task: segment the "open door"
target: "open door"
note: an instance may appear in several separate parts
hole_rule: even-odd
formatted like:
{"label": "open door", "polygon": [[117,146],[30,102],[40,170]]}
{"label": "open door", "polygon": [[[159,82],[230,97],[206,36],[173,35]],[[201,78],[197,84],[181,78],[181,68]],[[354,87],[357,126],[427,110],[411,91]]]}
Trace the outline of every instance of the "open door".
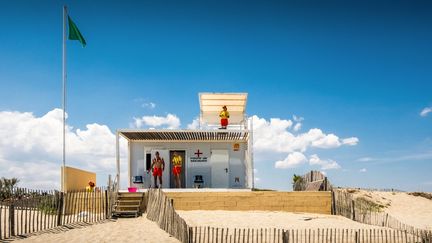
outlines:
{"label": "open door", "polygon": [[211,153],[211,158],[210,160],[212,168],[211,169],[211,187],[214,188],[228,188],[229,186],[229,155],[228,150],[212,150]]}
{"label": "open door", "polygon": [[174,155],[174,152],[177,152],[178,155],[181,156],[182,160],[182,168],[180,176],[181,176],[181,188],[185,188],[186,187],[185,182],[186,182],[185,177],[185,170],[187,167],[186,168],[185,151],[183,150],[172,150],[171,149],[169,158],[170,168],[171,168],[169,172],[170,176],[170,187],[172,188],[176,188],[175,186],[174,175],[172,171],[173,166],[171,161]]}
{"label": "open door", "polygon": [[[169,188],[170,186],[170,179],[171,165],[170,161],[169,152],[168,150],[164,150],[152,149],[151,152],[151,162],[156,157],[155,154],[158,150],[159,154],[159,156],[164,159],[165,164],[165,168],[162,174],[162,188]],[[152,188],[154,185],[154,179],[152,175],[151,177],[151,182]]]}

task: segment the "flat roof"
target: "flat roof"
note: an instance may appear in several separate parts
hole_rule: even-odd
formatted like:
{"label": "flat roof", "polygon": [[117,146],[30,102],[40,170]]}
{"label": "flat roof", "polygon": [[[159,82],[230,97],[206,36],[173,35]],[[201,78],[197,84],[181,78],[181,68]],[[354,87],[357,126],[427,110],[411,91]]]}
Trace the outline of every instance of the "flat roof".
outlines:
{"label": "flat roof", "polygon": [[244,122],[246,109],[247,99],[248,93],[199,93],[200,113],[202,121],[211,124],[219,124],[220,120],[219,116],[219,112],[221,111],[223,106],[227,106],[227,110],[229,111],[230,115],[230,124],[239,124]]}
{"label": "flat roof", "polygon": [[241,142],[245,142],[249,139],[249,134],[248,130],[172,130],[166,129],[162,130],[148,129],[143,129],[139,130],[135,129],[123,129],[118,131],[120,135],[129,140],[136,141],[159,141],[164,142],[187,141],[191,142],[206,141],[220,141],[218,142],[229,141],[234,142],[236,141]]}

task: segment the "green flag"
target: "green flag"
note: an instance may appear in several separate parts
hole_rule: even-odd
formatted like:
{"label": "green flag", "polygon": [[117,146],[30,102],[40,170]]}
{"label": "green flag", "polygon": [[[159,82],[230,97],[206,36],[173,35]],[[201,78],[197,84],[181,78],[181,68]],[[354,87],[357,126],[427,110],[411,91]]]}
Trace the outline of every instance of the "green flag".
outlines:
{"label": "green flag", "polygon": [[84,38],[75,24],[70,17],[71,16],[68,16],[69,30],[69,40],[78,40],[82,45],[84,47],[86,46],[86,42]]}

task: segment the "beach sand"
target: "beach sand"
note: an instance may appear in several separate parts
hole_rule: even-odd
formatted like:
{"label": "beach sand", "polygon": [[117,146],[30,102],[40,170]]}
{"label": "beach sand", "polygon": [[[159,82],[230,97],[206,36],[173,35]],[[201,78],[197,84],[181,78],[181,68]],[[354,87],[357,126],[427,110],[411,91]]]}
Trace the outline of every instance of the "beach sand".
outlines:
{"label": "beach sand", "polygon": [[207,226],[214,227],[237,228],[272,228],[295,229],[341,228],[348,229],[366,229],[381,228],[356,222],[341,216],[328,215],[305,213],[273,212],[267,211],[224,211],[220,210],[212,211],[177,211],[181,217],[185,219],[190,226]]}
{"label": "beach sand", "polygon": [[180,242],[161,229],[159,227],[156,223],[147,219],[145,213],[142,217],[134,218],[121,218],[115,221],[108,222],[97,224],[75,229],[68,230],[64,232],[56,233],[52,233],[48,232],[35,235],[25,239],[19,240],[19,242],[56,242],[54,243],[69,242],[81,243],[90,242],[135,242],[133,243],[141,242],[153,242],[157,243],[164,242],[170,243],[171,242]]}
{"label": "beach sand", "polygon": [[423,229],[432,230],[432,200],[423,197],[410,195],[405,192],[390,192],[372,191],[358,190],[353,193],[355,197],[364,197],[377,203],[386,206],[383,210],[393,217],[406,224],[419,228]]}

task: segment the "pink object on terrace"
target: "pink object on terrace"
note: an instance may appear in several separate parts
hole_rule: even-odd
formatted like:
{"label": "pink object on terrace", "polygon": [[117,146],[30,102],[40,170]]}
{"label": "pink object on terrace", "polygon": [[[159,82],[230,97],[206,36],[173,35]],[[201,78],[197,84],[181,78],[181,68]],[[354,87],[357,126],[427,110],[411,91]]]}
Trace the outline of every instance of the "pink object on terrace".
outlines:
{"label": "pink object on terrace", "polygon": [[135,187],[128,187],[128,192],[137,192],[137,188]]}

